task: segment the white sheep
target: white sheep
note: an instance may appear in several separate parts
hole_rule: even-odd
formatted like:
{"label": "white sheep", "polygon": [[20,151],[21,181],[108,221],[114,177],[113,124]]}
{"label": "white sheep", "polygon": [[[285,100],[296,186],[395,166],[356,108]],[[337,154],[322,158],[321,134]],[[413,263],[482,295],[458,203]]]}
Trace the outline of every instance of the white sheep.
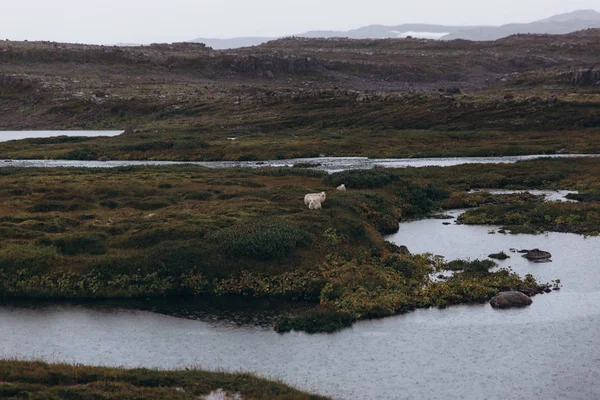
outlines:
{"label": "white sheep", "polygon": [[326,199],[326,195],[325,191],[320,193],[311,193],[306,195],[304,199],[304,201],[305,205],[309,205],[310,201],[313,200],[317,200],[321,203],[324,203]]}
{"label": "white sheep", "polygon": [[310,199],[309,206],[308,204],[309,209],[314,210],[321,209],[322,207],[321,202],[318,200],[312,199],[311,201]]}
{"label": "white sheep", "polygon": [[345,186],[345,184],[343,184],[339,186],[336,189],[336,190],[341,191],[345,191],[347,190]]}

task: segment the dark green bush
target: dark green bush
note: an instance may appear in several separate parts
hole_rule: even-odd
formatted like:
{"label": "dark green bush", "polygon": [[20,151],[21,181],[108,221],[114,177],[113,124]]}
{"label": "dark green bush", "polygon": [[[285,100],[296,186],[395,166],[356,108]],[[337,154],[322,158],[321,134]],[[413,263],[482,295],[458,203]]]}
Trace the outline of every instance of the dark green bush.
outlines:
{"label": "dark green bush", "polygon": [[375,213],[369,216],[369,220],[377,229],[380,233],[385,235],[394,233],[398,232],[399,228],[399,224],[397,220],[391,215],[383,213]]}
{"label": "dark green bush", "polygon": [[144,152],[152,150],[165,150],[172,149],[175,144],[171,141],[143,141],[137,143],[121,145],[118,149],[124,151],[139,151]]}
{"label": "dark green bush", "polygon": [[43,201],[38,203],[28,208],[29,212],[37,213],[41,213],[59,211],[69,211],[72,204],[60,202],[47,201]]}
{"label": "dark green bush", "polygon": [[237,225],[223,229],[209,236],[209,239],[220,247],[222,254],[232,258],[241,257],[260,260],[268,260],[276,258],[282,258],[288,255],[297,247],[302,246],[307,244],[309,240],[308,234],[304,231],[286,222],[278,220],[265,220],[254,223]]}
{"label": "dark green bush", "polygon": [[115,201],[111,200],[104,200],[104,201],[99,202],[100,206],[110,209],[115,209],[119,207],[119,203]]}
{"label": "dark green bush", "polygon": [[160,189],[169,189],[173,187],[173,185],[169,183],[161,183],[156,186]]}
{"label": "dark green bush", "polygon": [[253,154],[243,154],[238,157],[237,161],[256,161],[260,159],[257,155]]}
{"label": "dark green bush", "polygon": [[371,189],[384,187],[392,182],[394,177],[391,172],[384,170],[373,169],[371,170],[357,170],[345,171],[329,175],[324,178],[324,183],[327,185],[336,187],[344,183],[348,189]]}
{"label": "dark green bush", "polygon": [[291,330],[302,331],[309,333],[325,332],[330,333],[352,325],[356,320],[355,316],[348,313],[332,311],[312,311],[296,317],[280,316],[275,320],[274,329],[280,333],[290,332]]}
{"label": "dark green bush", "polygon": [[15,244],[0,250],[0,269],[10,272],[20,270],[27,270],[33,272],[45,272],[56,266],[58,259],[58,255],[55,248],[44,246],[37,246],[29,244],[21,245]]}
{"label": "dark green bush", "polygon": [[488,273],[490,268],[496,267],[498,265],[496,263],[490,260],[481,260],[477,259],[472,261],[459,259],[447,263],[445,267],[447,270],[458,271],[462,271],[465,273],[472,273],[477,274],[484,273]]}
{"label": "dark green bush", "polygon": [[174,150],[188,150],[201,149],[208,148],[209,144],[206,142],[200,139],[194,139],[192,140],[179,140],[174,142],[173,147]]}
{"label": "dark green bush", "polygon": [[600,202],[600,191],[596,191],[594,192],[574,193],[570,193],[566,195],[566,198],[571,200],[575,200],[581,202]]}
{"label": "dark green bush", "polygon": [[210,199],[214,196],[211,192],[207,191],[195,191],[189,193],[185,195],[185,200],[194,200],[205,201]]}
{"label": "dark green bush", "polygon": [[490,254],[488,257],[493,259],[504,260],[510,258],[510,256],[506,254],[506,253],[502,251],[502,252]]}
{"label": "dark green bush", "polygon": [[154,200],[140,201],[136,201],[126,202],[125,206],[133,208],[140,210],[147,211],[155,210],[167,207],[171,205],[171,203],[163,199],[152,199]]}
{"label": "dark green bush", "polygon": [[410,279],[416,277],[421,276],[421,264],[415,260],[412,256],[408,255],[394,255],[389,257],[384,260],[384,265],[389,268],[392,268],[399,272],[407,278]]}
{"label": "dark green bush", "polygon": [[166,227],[154,228],[137,232],[119,243],[119,247],[138,249],[136,248],[147,248],[158,244],[162,242],[184,240],[196,240],[203,237],[205,233],[201,228],[194,226],[177,226],[173,227]]}
{"label": "dark green bush", "polygon": [[[159,273],[164,276],[179,276],[183,273],[201,269],[208,265],[214,265],[208,258],[213,251],[202,243],[197,241],[188,243],[172,242],[168,242],[149,253],[146,267]],[[221,266],[213,266],[217,269]]]}
{"label": "dark green bush", "polygon": [[97,152],[91,149],[87,148],[79,148],[66,153],[62,158],[69,160],[84,160],[88,161],[97,160],[99,157]]}
{"label": "dark green bush", "polygon": [[50,245],[55,246],[59,253],[66,255],[89,254],[96,255],[105,254],[108,248],[105,237],[97,234],[78,233],[76,234],[64,235],[56,238],[39,240],[41,245]]}

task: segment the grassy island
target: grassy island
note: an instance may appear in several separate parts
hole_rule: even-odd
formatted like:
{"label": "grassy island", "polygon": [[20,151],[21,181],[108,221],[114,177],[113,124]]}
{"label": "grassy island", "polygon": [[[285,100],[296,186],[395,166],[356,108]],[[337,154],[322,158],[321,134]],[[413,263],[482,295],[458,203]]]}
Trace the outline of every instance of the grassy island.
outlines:
{"label": "grassy island", "polygon": [[[416,255],[385,241],[384,236],[398,230],[398,221],[449,208],[485,206],[474,210],[474,215],[489,210],[521,209],[534,210],[558,209],[556,219],[563,213],[562,231],[581,232],[581,224],[568,218],[583,207],[593,211],[596,203],[566,204],[542,203],[541,198],[527,194],[493,196],[484,192],[467,193],[464,188],[594,188],[598,177],[596,159],[554,159],[502,165],[469,165],[445,168],[349,171],[330,175],[306,168],[223,169],[217,170],[191,166],[97,169],[0,169],[3,198],[0,208],[0,294],[1,298],[52,299],[116,299],[158,297],[237,296],[308,301],[314,303],[314,311],[295,317],[283,317],[277,321],[277,330],[332,331],[359,319],[388,316],[417,308],[486,301],[501,290],[534,285],[532,277],[521,277],[503,270],[489,271],[493,264],[466,266],[445,282],[433,282],[429,276],[448,268],[445,262],[426,255]],[[323,191],[329,193],[322,210],[310,210],[301,202],[305,193]],[[350,189],[342,193],[333,189],[342,182]],[[539,228],[557,228],[551,224]]]}
{"label": "grassy island", "polygon": [[239,395],[242,399],[315,400],[325,400],[325,397],[305,393],[283,384],[256,377],[249,374],[233,374],[195,370],[173,371],[162,371],[143,369],[122,369],[22,361],[0,360],[0,397],[4,399],[79,399],[122,400],[145,399],[149,400],[170,399],[181,400],[198,399],[215,392],[232,395]]}

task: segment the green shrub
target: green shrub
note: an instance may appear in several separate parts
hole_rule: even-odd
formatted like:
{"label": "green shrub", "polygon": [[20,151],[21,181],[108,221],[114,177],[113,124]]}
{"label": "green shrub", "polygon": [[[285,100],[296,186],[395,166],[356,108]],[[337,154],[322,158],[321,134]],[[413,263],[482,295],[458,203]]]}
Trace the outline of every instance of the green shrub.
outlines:
{"label": "green shrub", "polygon": [[28,208],[28,212],[39,213],[51,212],[60,211],[69,211],[71,204],[67,203],[48,201],[39,202]]}
{"label": "green shrub", "polygon": [[192,139],[190,140],[179,140],[174,142],[173,147],[174,150],[185,150],[204,149],[209,147],[209,144],[207,142],[200,139]]}
{"label": "green shrub", "polygon": [[127,152],[134,151],[139,151],[144,152],[152,150],[168,150],[173,148],[174,143],[170,141],[143,141],[138,143],[128,144],[122,145],[118,147],[119,150]]}
{"label": "green shrub", "polygon": [[171,205],[171,203],[163,199],[152,199],[154,200],[140,201],[132,201],[125,204],[125,206],[133,208],[140,210],[147,211],[155,210],[167,207]]}
{"label": "green shrub", "polygon": [[393,174],[384,170],[373,169],[371,170],[357,170],[345,171],[329,175],[324,178],[324,183],[330,186],[334,186],[336,187],[344,183],[348,189],[371,189],[384,187],[393,181]]}
{"label": "green shrub", "polygon": [[567,199],[574,200],[581,202],[600,202],[600,190],[597,190],[599,191],[580,193],[570,193],[565,196]]}
{"label": "green shrub", "polygon": [[506,253],[502,251],[502,252],[490,254],[488,257],[493,259],[504,260],[510,258],[510,256],[506,254]]}
{"label": "green shrub", "polygon": [[244,154],[239,156],[237,160],[238,161],[256,161],[260,159],[257,155],[249,153],[250,154]]}
{"label": "green shrub", "polygon": [[173,187],[173,185],[169,183],[161,183],[156,186],[160,189],[169,189]]}
{"label": "green shrub", "polygon": [[224,255],[234,258],[238,257],[242,257],[260,260],[268,260],[276,258],[282,258],[289,254],[297,247],[307,244],[309,238],[306,232],[286,222],[278,220],[265,220],[254,223],[249,223],[241,224],[220,230],[209,237],[212,242],[218,244]]}
{"label": "green shrub", "polygon": [[459,259],[447,263],[445,267],[448,270],[457,271],[461,271],[461,270],[465,273],[474,273],[472,274],[488,273],[490,268],[496,267],[498,265],[496,263],[490,260],[481,260],[477,259],[472,261]]}
{"label": "green shrub", "polygon": [[399,228],[399,224],[397,220],[391,215],[382,213],[375,213],[369,216],[369,220],[377,229],[380,233],[384,235],[391,234],[398,232]]}
{"label": "green shrub", "polygon": [[325,332],[330,333],[352,325],[356,321],[356,317],[350,313],[331,311],[311,311],[296,317],[280,316],[275,320],[274,328],[277,332],[282,333],[289,332],[292,330],[303,331],[309,333]]}
{"label": "green shrub", "polygon": [[205,201],[211,199],[213,195],[211,192],[207,191],[195,191],[189,193],[185,195],[185,200],[194,200]]}
{"label": "green shrub", "polygon": [[[199,270],[208,265],[214,265],[209,258],[213,251],[202,243],[196,241],[187,243],[173,242],[168,242],[149,253],[147,262],[145,267],[164,276],[172,276]],[[220,268],[220,266],[215,266],[215,268]]]}
{"label": "green shrub", "polygon": [[413,256],[409,255],[393,255],[384,260],[384,265],[389,268],[393,268],[395,270],[399,272],[407,278],[411,279],[415,277],[418,277],[422,274],[421,269],[421,265]]}
{"label": "green shrub", "polygon": [[102,207],[110,209],[115,209],[119,207],[119,203],[115,201],[111,200],[104,200],[99,203]]}
{"label": "green shrub", "polygon": [[97,234],[78,233],[78,234],[63,235],[57,238],[45,239],[40,240],[40,244],[47,245],[51,245],[57,248],[58,252],[65,255],[89,254],[96,255],[105,254],[108,248],[105,237]]}
{"label": "green shrub", "polygon": [[91,149],[87,148],[79,148],[66,153],[62,158],[69,160],[81,160],[90,161],[97,160],[99,157],[97,152]]}
{"label": "green shrub", "polygon": [[147,248],[166,241],[191,240],[195,240],[203,237],[205,233],[201,228],[194,226],[176,226],[172,227],[166,227],[154,228],[140,231],[125,239],[119,244],[119,247],[138,249],[139,248]]}
{"label": "green shrub", "polygon": [[21,270],[27,270],[33,272],[45,272],[54,267],[57,263],[58,259],[58,255],[55,248],[44,246],[37,246],[29,244],[21,245],[15,244],[0,250],[0,269],[10,272]]}

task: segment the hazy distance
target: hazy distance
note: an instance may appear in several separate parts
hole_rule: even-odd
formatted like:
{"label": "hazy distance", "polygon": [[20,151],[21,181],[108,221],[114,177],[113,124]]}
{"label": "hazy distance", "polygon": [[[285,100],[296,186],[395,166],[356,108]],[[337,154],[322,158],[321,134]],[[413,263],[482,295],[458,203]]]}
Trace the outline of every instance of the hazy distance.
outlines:
{"label": "hazy distance", "polygon": [[21,40],[42,40],[102,44],[167,42],[191,40],[198,37],[219,38],[251,36],[277,37],[315,30],[348,30],[372,24],[392,25],[419,23],[453,25],[499,25],[509,23],[529,22],[578,9],[599,8],[598,0],[505,0],[501,1],[455,0],[450,4],[444,0],[426,0],[418,2],[402,0],[302,0],[175,0],[166,1],[146,0],[107,0],[100,2],[84,2],[80,0],[4,0],[0,20],[0,39]]}

